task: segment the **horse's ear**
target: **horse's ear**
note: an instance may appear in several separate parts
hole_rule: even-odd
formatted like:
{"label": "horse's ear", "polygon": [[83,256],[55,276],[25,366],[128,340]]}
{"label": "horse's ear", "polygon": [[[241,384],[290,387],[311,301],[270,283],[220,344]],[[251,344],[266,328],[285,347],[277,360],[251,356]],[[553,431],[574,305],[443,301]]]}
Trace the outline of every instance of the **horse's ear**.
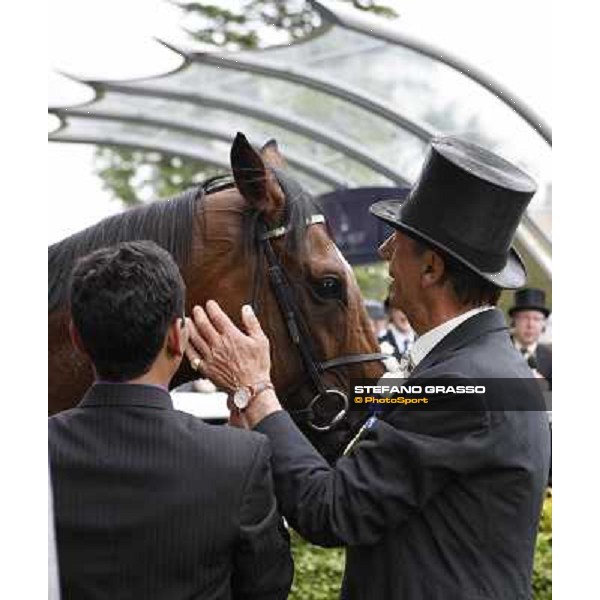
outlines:
{"label": "horse's ear", "polygon": [[275,139],[271,139],[263,145],[260,151],[260,155],[267,164],[272,167],[283,169],[287,168],[287,163],[283,156],[280,152],[277,143]]}
{"label": "horse's ear", "polygon": [[235,181],[238,189],[249,204],[272,219],[283,210],[285,199],[284,194],[272,173],[266,166],[261,156],[250,144],[244,135],[238,132],[235,138],[231,149],[230,158]]}

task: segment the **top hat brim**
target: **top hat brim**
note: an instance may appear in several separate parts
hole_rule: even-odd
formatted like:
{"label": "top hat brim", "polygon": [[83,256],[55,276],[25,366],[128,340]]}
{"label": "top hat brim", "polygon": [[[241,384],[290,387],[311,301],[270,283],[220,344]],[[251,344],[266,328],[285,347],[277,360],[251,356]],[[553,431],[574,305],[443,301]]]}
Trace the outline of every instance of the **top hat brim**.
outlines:
{"label": "top hat brim", "polygon": [[527,275],[524,263],[517,251],[511,246],[506,264],[502,270],[493,273],[484,271],[447,246],[437,241],[418,229],[405,223],[402,218],[402,209],[405,199],[377,201],[369,207],[371,213],[396,229],[403,231],[410,237],[414,237],[428,244],[454,258],[470,270],[501,289],[517,289],[523,287],[527,281]]}
{"label": "top hat brim", "polygon": [[545,317],[548,317],[551,311],[547,307],[533,304],[526,304],[522,305],[514,306],[508,309],[508,315],[512,316],[516,313],[524,311],[537,311],[543,313]]}

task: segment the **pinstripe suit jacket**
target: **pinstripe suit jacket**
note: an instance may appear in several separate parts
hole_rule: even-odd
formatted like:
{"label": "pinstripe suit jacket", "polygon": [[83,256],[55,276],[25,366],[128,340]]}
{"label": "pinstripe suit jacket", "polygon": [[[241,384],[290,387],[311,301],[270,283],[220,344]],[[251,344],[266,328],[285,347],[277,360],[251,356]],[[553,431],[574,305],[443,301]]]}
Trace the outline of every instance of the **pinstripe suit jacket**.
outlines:
{"label": "pinstripe suit jacket", "polygon": [[99,383],[91,387],[78,407],[49,418],[49,446],[55,502],[57,543],[63,599],[172,599],[287,598],[293,573],[288,537],[278,513],[272,489],[269,444],[264,436],[227,427],[210,426],[196,417],[174,410],[169,393],[155,386]]}

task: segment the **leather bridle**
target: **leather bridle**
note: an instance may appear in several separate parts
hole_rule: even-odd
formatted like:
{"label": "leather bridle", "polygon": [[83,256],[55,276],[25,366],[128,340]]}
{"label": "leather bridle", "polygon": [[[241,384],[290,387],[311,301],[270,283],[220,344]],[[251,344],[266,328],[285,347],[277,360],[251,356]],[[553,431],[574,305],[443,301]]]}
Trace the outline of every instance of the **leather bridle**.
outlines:
{"label": "leather bridle", "polygon": [[[329,431],[346,418],[349,408],[348,394],[336,388],[328,388],[322,376],[325,371],[342,366],[386,359],[388,355],[381,353],[353,354],[322,361],[316,360],[311,336],[299,309],[294,293],[283,268],[273,248],[271,240],[283,236],[289,231],[289,227],[285,226],[269,229],[261,218],[257,224],[259,229],[258,242],[267,264],[269,281],[292,343],[298,350],[309,379],[317,393],[313,397],[305,409],[287,410],[297,423],[306,423],[314,430],[320,432]],[[326,426],[314,423],[315,408],[319,402],[323,401],[328,397],[332,397],[341,402],[342,407]],[[300,193],[306,193],[299,184],[275,168],[273,171],[287,198]],[[324,215],[314,214],[306,219],[305,227],[326,223]],[[252,303],[255,307],[258,287],[255,280]],[[256,272],[258,278],[258,268]]]}

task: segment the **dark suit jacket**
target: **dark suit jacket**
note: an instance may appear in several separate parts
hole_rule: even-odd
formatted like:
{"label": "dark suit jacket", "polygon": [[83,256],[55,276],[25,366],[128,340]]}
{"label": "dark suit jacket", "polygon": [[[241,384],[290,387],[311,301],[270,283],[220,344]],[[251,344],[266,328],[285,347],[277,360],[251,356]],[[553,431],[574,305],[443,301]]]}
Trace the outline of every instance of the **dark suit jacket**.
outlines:
{"label": "dark suit jacket", "polygon": [[528,359],[527,362],[530,367],[534,368],[547,380],[550,391],[552,387],[552,344],[542,344],[538,343],[533,357]]}
{"label": "dark suit jacket", "polygon": [[552,379],[552,345],[538,344],[535,353],[535,358],[537,369],[548,381],[551,389]]}
{"label": "dark suit jacket", "polygon": [[78,407],[49,418],[49,441],[60,573],[63,600],[110,599],[174,599],[287,598],[293,572],[287,534],[278,513],[272,487],[269,444],[264,436],[227,427],[210,426],[190,415],[174,410],[169,394],[159,387],[140,385],[96,384],[90,389]]}
{"label": "dark suit jacket", "polygon": [[[549,465],[549,428],[545,412],[489,411],[487,402],[499,404],[497,386],[485,396],[469,400],[469,410],[419,411],[395,410],[367,429],[350,454],[339,459],[333,469],[319,456],[283,411],[266,417],[256,428],[270,437],[276,491],[283,514],[299,533],[317,545],[347,545],[347,561],[341,597],[354,600],[433,600],[529,599],[535,538]],[[411,378],[512,378],[531,384],[531,372],[511,344],[502,313],[493,309],[470,318],[442,340],[416,368]],[[544,408],[538,387],[523,385],[524,400]]]}

